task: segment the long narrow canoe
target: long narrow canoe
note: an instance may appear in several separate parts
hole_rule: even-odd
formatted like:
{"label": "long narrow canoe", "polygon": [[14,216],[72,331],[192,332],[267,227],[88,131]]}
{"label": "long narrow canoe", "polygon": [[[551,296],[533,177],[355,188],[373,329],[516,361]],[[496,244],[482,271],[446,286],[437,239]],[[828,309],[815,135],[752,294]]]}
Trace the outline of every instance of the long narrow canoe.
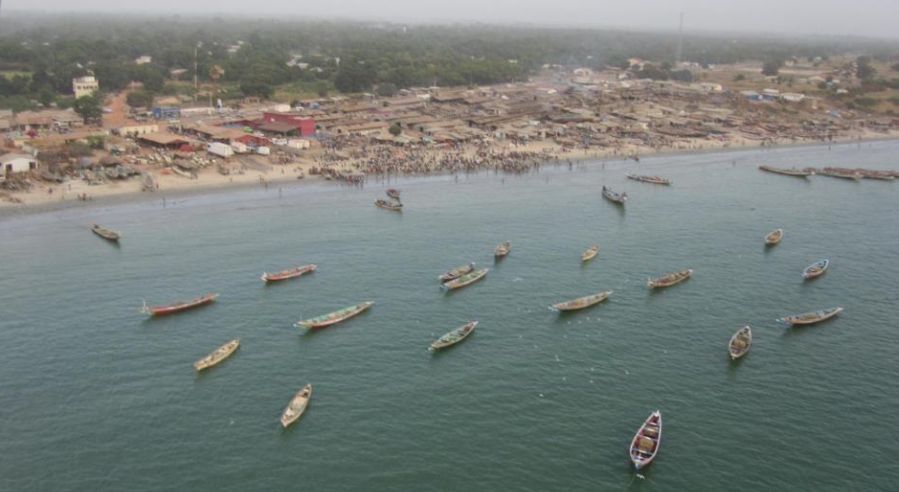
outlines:
{"label": "long narrow canoe", "polygon": [[629,449],[629,456],[636,470],[639,470],[651,464],[658,454],[661,442],[662,432],[662,417],[660,411],[656,410],[646,420],[637,432],[631,442]]}
{"label": "long narrow canoe", "polygon": [[552,308],[559,311],[572,311],[581,310],[595,305],[607,299],[612,293],[612,291],[599,292],[599,293],[564,302],[558,303],[553,305]]}
{"label": "long narrow canoe", "polygon": [[461,342],[469,336],[475,329],[478,324],[478,321],[472,321],[442,336],[431,344],[430,350],[435,351],[449,347]]}
{"label": "long narrow canoe", "polygon": [[342,309],[328,314],[297,322],[295,326],[312,329],[324,328],[342,322],[355,316],[369,309],[374,304],[373,300]]}
{"label": "long narrow canoe", "polygon": [[92,224],[90,227],[93,232],[100,237],[109,241],[116,242],[120,239],[121,235],[119,233],[112,230],[104,227],[97,224]]}
{"label": "long narrow canoe", "polygon": [[797,315],[787,316],[778,320],[793,326],[802,325],[809,325],[821,322],[831,318],[843,311],[843,307],[835,307]]}
{"label": "long narrow canoe", "polygon": [[809,176],[815,174],[813,171],[796,169],[796,168],[789,169],[770,167],[772,166],[761,165],[763,166],[759,166],[760,170],[772,173],[796,177],[800,177],[804,178]]}
{"label": "long narrow canoe", "polygon": [[783,229],[778,228],[765,236],[765,241],[766,245],[771,246],[777,245],[782,241],[784,233]]}
{"label": "long narrow canoe", "polygon": [[829,167],[816,171],[816,174],[824,176],[832,177],[851,180],[858,181],[862,179],[862,174],[854,170],[834,168]]}
{"label": "long narrow canoe", "polygon": [[804,269],[803,274],[803,278],[807,280],[813,279],[818,277],[822,275],[826,272],[828,268],[830,263],[830,259],[823,259],[816,262]]}
{"label": "long narrow canoe", "polygon": [[270,273],[264,272],[260,279],[266,282],[277,282],[302,276],[302,275],[316,271],[318,265],[312,264],[286,270],[276,273]]}
{"label": "long narrow canoe", "polygon": [[602,195],[610,201],[619,205],[624,205],[627,201],[628,197],[626,192],[620,193],[615,192],[610,188],[603,186],[602,189]]}
{"label": "long narrow canoe", "polygon": [[462,276],[472,272],[474,269],[475,263],[470,263],[467,265],[461,266],[448,271],[438,277],[441,282],[444,283],[457,279]]}
{"label": "long narrow canoe", "polygon": [[188,301],[179,301],[170,305],[156,306],[149,306],[144,302],[141,312],[153,316],[159,316],[172,314],[195,308],[201,306],[214,302],[220,294],[216,293],[211,293]]}
{"label": "long narrow canoe", "polygon": [[892,172],[888,171],[883,171],[864,169],[859,168],[855,170],[860,173],[863,178],[867,179],[871,179],[889,181],[893,181],[897,178]]}
{"label": "long narrow canoe", "polygon": [[284,410],[280,419],[282,427],[286,428],[298,420],[307,409],[312,392],[312,384],[307,384],[295,395]]}
{"label": "long narrow canoe", "polygon": [[376,206],[380,208],[396,212],[402,212],[403,203],[392,203],[382,199],[378,199],[375,203]]}
{"label": "long narrow canoe", "polygon": [[445,283],[444,285],[447,289],[452,290],[464,287],[480,280],[489,272],[489,269],[481,269],[483,270],[474,271],[456,279]]}
{"label": "long narrow canoe", "polygon": [[218,364],[233,354],[238,348],[240,343],[238,339],[234,339],[221,346],[211,353],[195,362],[194,366],[197,371],[201,371],[212,367]]}
{"label": "long narrow canoe", "polygon": [[752,341],[752,334],[751,327],[747,325],[738,330],[731,338],[728,345],[729,354],[732,360],[735,360],[744,356],[750,349]]}
{"label": "long narrow canoe", "polygon": [[671,273],[665,275],[657,278],[649,278],[646,285],[650,288],[666,288],[677,284],[691,277],[693,273],[692,269]]}
{"label": "long narrow canoe", "polygon": [[582,262],[586,262],[591,260],[595,258],[598,254],[599,250],[600,249],[598,245],[593,245],[582,253],[581,260],[582,258]]}
{"label": "long narrow canoe", "polygon": [[497,246],[495,249],[495,258],[501,258],[506,256],[510,253],[511,249],[511,245],[509,241],[505,241]]}
{"label": "long narrow canoe", "polygon": [[658,176],[648,176],[640,175],[626,174],[626,177],[629,179],[641,182],[663,185],[670,185],[671,181],[665,178]]}

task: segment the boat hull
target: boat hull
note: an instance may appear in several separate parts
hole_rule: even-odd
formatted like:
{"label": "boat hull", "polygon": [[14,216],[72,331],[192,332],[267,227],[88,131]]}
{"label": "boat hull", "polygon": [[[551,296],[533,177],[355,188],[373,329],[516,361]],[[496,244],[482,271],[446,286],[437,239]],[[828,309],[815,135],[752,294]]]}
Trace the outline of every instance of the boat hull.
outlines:
{"label": "boat hull", "polygon": [[453,290],[465,287],[481,280],[486,276],[490,269],[484,269],[479,271],[471,273],[452,281],[445,283],[444,286],[449,290]]}
{"label": "boat hull", "polygon": [[[329,327],[352,318],[368,310],[375,302],[367,302],[349,308],[345,308],[347,311],[332,319],[323,319],[319,320],[316,318],[300,321],[296,323],[296,326],[309,329],[319,329]],[[337,311],[320,318],[327,318],[342,311]]]}
{"label": "boat hull", "polygon": [[647,280],[647,286],[652,289],[659,289],[671,287],[683,282],[692,277],[693,272],[692,268],[684,271],[669,274],[655,279],[651,278]]}
{"label": "boat hull", "polygon": [[606,300],[612,293],[612,291],[599,292],[600,293],[552,305],[552,308],[561,312],[567,312],[583,310],[596,305]]}
{"label": "boat hull", "polygon": [[782,229],[778,229],[768,234],[765,238],[766,245],[771,246],[777,245],[781,242],[783,238],[783,234],[784,234]]}
{"label": "boat hull", "polygon": [[430,345],[430,350],[434,351],[441,350],[457,345],[469,337],[474,331],[478,324],[478,321],[473,321],[444,335]]}
{"label": "boat hull", "polygon": [[195,362],[194,366],[197,371],[205,370],[213,367],[221,363],[232,355],[238,349],[240,344],[239,339],[235,339],[230,341],[217,349],[208,355]]}
{"label": "boat hull", "polygon": [[[662,417],[660,411],[657,410],[649,416],[637,432],[631,442],[628,454],[635,469],[638,470],[645,468],[651,464],[657,456],[660,448],[662,436]],[[653,444],[650,450],[646,450],[646,445],[651,441]]]}
{"label": "boat hull", "polygon": [[806,280],[811,280],[819,277],[825,274],[828,270],[830,261],[825,259],[815,263],[806,268],[803,272],[803,278]]}
{"label": "boat hull", "polygon": [[288,405],[282,413],[280,421],[283,428],[287,428],[298,420],[304,414],[308,407],[312,392],[312,384],[308,384],[298,392],[291,400]]}
{"label": "boat hull", "polygon": [[318,265],[309,265],[271,274],[264,272],[260,279],[267,282],[278,282],[295,278],[316,271]]}
{"label": "boat hull", "polygon": [[836,316],[843,311],[843,307],[837,307],[814,312],[791,316],[788,316],[779,320],[786,323],[791,326],[805,326],[823,322]]}
{"label": "boat hull", "polygon": [[192,300],[171,305],[150,307],[145,304],[141,312],[154,316],[162,316],[174,314],[193,309],[210,304],[218,298],[219,294],[208,294],[205,296]]}
{"label": "boat hull", "polygon": [[[728,345],[728,350],[731,360],[735,360],[743,357],[749,352],[752,342],[752,332],[750,326],[745,326],[739,330],[732,336]],[[745,343],[741,346],[740,341],[742,340]]]}

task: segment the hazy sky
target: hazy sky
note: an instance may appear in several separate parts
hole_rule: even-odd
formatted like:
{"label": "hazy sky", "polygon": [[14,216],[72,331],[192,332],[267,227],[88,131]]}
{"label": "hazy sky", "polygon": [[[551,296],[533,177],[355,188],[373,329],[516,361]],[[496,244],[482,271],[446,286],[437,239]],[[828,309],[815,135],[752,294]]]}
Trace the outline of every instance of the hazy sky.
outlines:
{"label": "hazy sky", "polygon": [[388,20],[401,22],[416,21],[441,22],[474,21],[494,23],[527,23],[561,25],[677,29],[679,12],[684,11],[686,16],[685,24],[688,29],[723,31],[731,30],[764,32],[834,34],[899,38],[899,0],[544,0],[331,0],[321,1],[271,0],[256,2],[232,0],[153,0],[148,2],[128,0],[2,0],[2,8],[12,10],[41,10],[127,12],[235,14],[280,15]]}

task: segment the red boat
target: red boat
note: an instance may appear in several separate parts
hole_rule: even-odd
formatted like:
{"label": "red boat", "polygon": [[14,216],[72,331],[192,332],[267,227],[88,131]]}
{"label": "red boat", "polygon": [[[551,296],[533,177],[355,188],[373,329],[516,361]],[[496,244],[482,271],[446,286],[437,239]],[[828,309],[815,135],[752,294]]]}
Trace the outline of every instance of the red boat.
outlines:
{"label": "red boat", "polygon": [[317,265],[311,264],[286,270],[276,273],[263,273],[261,279],[266,282],[270,282],[281,281],[301,276],[307,273],[313,272],[317,269]]}
{"label": "red boat", "polygon": [[216,294],[210,294],[188,301],[180,301],[171,305],[161,306],[155,306],[151,307],[147,305],[145,301],[141,312],[153,316],[158,316],[172,314],[191,309],[200,306],[208,304],[216,300],[219,294],[215,293]]}

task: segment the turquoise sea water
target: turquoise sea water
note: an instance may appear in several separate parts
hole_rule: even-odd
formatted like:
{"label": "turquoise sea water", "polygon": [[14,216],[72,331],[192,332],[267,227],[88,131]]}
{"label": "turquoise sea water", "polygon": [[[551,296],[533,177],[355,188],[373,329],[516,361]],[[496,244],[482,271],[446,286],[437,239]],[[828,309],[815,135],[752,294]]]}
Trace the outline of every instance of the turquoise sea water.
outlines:
{"label": "turquoise sea water", "polygon": [[[899,183],[777,176],[757,171],[758,164],[899,169],[899,142],[644,158],[640,164],[616,162],[550,166],[527,176],[480,174],[400,180],[406,210],[401,216],[372,206],[388,185],[374,180],[361,189],[327,184],[248,189],[182,198],[86,207],[0,219],[3,266],[0,281],[0,338],[0,490],[211,490],[894,490],[897,482],[897,327],[895,313],[899,294]],[[629,465],[626,447],[639,425],[654,409],[662,410],[665,427],[660,457],[638,478]],[[143,298],[155,305],[208,293],[222,293],[216,304],[176,316],[150,320],[137,312]],[[374,308],[349,322],[309,334],[292,326],[294,322],[370,299]],[[435,279],[441,272],[471,261],[492,269],[484,281],[446,294]],[[812,328],[783,329],[776,317],[838,305],[846,309],[838,318]],[[277,418],[293,394],[307,382],[315,385],[310,409],[294,427],[282,431]],[[552,303],[611,289],[611,299],[588,311],[563,316],[546,308]],[[433,355],[426,350],[432,340],[474,318],[480,321],[476,332],[458,347]],[[192,362],[235,336],[243,343],[232,359],[198,376]],[[725,345],[733,332],[748,322],[756,335],[751,352],[739,363],[729,362]],[[694,278],[661,293],[646,290],[646,276],[693,267]],[[313,262],[320,270],[295,281],[265,287],[259,274]],[[123,232],[121,247],[110,246],[86,229],[94,221]],[[662,187],[625,180],[626,170],[669,176],[675,185]],[[833,260],[828,274],[804,284],[801,270],[823,256]],[[630,194],[623,211],[600,198],[602,184]],[[762,237],[778,226],[787,231],[782,245],[765,250]],[[493,248],[504,239],[512,242],[512,255],[494,265]],[[578,256],[593,243],[602,245],[598,258],[583,266]]]}

